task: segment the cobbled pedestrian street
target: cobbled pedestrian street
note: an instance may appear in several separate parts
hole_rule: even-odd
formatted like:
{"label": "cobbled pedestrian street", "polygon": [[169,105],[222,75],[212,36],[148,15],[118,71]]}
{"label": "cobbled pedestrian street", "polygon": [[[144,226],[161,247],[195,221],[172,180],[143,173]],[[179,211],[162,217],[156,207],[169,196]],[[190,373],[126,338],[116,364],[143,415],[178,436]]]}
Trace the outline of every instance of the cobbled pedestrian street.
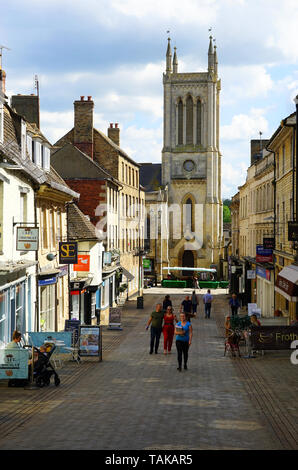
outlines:
{"label": "cobbled pedestrian street", "polygon": [[[162,336],[158,354],[149,355],[150,331],[145,330],[146,323],[155,305],[164,296],[150,293],[144,294],[144,309],[137,310],[135,300],[127,302],[123,312],[123,331],[105,331],[103,337],[103,363],[84,362],[80,365],[66,363],[61,373],[61,386],[57,389],[52,385],[46,389],[38,390],[9,389],[3,384],[0,388],[1,403],[0,412],[0,449],[64,449],[143,450],[246,449],[298,449],[298,430],[297,381],[298,367],[290,364],[289,353],[269,352],[252,360],[241,358],[224,357],[223,321],[227,310],[227,295],[215,293],[210,319],[205,319],[201,298],[197,318],[192,320],[193,328],[193,340],[189,354],[188,371],[178,372],[175,343],[171,355],[164,356]],[[170,294],[176,314],[185,294]]]}

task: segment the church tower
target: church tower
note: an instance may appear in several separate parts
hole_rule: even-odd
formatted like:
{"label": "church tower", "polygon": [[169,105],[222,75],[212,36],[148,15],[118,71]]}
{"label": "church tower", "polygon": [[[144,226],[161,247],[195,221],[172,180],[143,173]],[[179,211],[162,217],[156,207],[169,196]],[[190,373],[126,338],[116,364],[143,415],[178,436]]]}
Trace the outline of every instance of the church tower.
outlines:
{"label": "church tower", "polygon": [[[166,70],[163,75],[164,97],[164,128],[162,158],[162,185],[168,189],[169,219],[169,266],[175,266],[200,267],[207,268],[218,266],[222,239],[221,160],[221,155],[219,149],[219,98],[221,83],[218,77],[218,65],[216,49],[213,45],[213,39],[210,35],[208,55],[208,68],[206,72],[186,73],[179,73],[177,52],[175,48],[172,62],[171,41],[169,37],[166,58]],[[181,273],[187,276],[187,270]]]}

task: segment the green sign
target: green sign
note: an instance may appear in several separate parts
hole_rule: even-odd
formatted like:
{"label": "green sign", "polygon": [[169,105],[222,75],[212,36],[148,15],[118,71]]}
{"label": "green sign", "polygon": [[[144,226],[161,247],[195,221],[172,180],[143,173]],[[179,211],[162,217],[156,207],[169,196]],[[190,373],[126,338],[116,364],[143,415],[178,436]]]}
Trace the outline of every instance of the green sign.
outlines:
{"label": "green sign", "polygon": [[146,269],[151,269],[151,260],[149,259],[143,259],[143,268]]}

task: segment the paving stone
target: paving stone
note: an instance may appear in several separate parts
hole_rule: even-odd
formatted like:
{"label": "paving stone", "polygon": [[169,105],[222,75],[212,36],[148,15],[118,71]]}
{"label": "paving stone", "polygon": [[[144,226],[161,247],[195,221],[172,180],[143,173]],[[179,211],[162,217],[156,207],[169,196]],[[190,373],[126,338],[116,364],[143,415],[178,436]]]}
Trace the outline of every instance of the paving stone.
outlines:
{"label": "paving stone", "polygon": [[[236,364],[246,360],[223,357],[222,321],[227,307],[227,297],[222,293],[215,296],[211,320],[204,319],[201,304],[198,318],[192,321],[194,334],[189,356],[189,370],[178,373],[175,346],[171,355],[163,355],[162,337],[160,345],[160,354],[149,355],[150,331],[146,332],[145,328],[149,313],[161,295],[145,295],[145,310],[135,310],[136,302],[131,301],[126,305],[123,317],[124,332],[105,332],[103,339],[107,346],[103,362],[83,365],[81,370],[73,368],[72,381],[61,385],[60,391],[43,392],[44,404],[38,404],[38,411],[34,413],[34,400],[30,399],[33,410],[26,421],[16,420],[17,427],[8,422],[11,432],[0,440],[0,449],[102,449],[106,450],[143,449],[190,449],[276,449],[293,448],[293,440],[280,439],[278,433],[284,431],[271,425],[266,413],[270,412],[252,398],[251,378],[247,374],[257,372],[263,392],[261,399],[266,400],[266,387],[281,401],[280,414],[283,408],[286,413],[281,419],[297,420],[298,410],[294,397],[297,390],[289,390],[295,383],[298,367],[288,365],[288,357],[266,355],[252,361],[249,370],[239,368]],[[9,398],[6,389],[0,388],[0,397],[4,393],[6,403],[21,399],[25,392],[14,391]],[[178,307],[185,294],[173,294],[174,305]],[[18,403],[21,413],[25,413],[30,403]]]}

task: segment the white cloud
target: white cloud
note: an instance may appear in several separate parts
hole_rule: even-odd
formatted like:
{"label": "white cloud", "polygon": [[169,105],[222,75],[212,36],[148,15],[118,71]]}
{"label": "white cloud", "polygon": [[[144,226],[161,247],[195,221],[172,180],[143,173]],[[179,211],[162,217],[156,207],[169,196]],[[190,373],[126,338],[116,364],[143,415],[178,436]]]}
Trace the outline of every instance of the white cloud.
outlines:
{"label": "white cloud", "polygon": [[267,96],[268,92],[273,88],[274,84],[272,79],[265,66],[257,65],[248,65],[246,66],[225,66],[221,67],[220,72],[223,84],[222,97],[222,104],[231,104],[237,102],[241,103],[246,99],[255,99],[259,97],[263,98]]}
{"label": "white cloud", "polygon": [[239,140],[246,141],[246,142],[253,138],[258,138],[260,130],[264,134],[268,132],[268,123],[267,119],[263,116],[264,110],[255,108],[250,110],[250,114],[239,114],[233,116],[231,124],[221,126],[221,136],[222,140],[234,141]]}
{"label": "white cloud", "polygon": [[136,126],[130,126],[126,129],[125,126],[121,132],[121,147],[134,159],[139,162],[161,162],[162,136],[162,126],[155,128],[140,128]]}

